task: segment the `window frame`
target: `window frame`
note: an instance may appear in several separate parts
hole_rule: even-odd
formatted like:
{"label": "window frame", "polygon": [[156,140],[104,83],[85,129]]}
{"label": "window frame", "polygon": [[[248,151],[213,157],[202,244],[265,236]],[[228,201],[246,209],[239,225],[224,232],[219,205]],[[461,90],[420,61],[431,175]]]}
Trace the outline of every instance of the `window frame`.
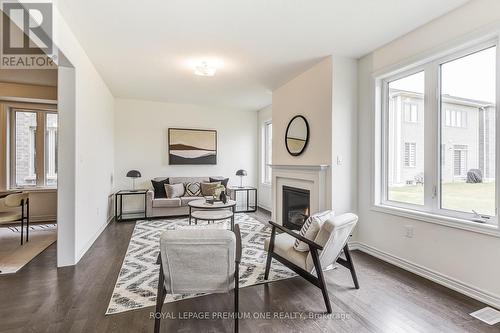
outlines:
{"label": "window frame", "polygon": [[271,126],[271,132],[272,130],[272,120],[268,120],[263,123],[262,144],[262,150],[263,154],[262,159],[263,163],[262,164],[262,177],[261,181],[263,185],[271,186],[272,182],[272,171],[270,164],[273,162],[269,160],[269,147],[270,145],[272,150],[272,135],[269,134],[268,126]]}
{"label": "window frame", "polygon": [[[35,106],[10,106],[7,110],[8,117],[9,149],[7,156],[9,168],[8,171],[8,189],[23,189],[27,190],[32,189],[52,189],[57,188],[57,185],[46,185],[46,166],[45,145],[46,123],[46,114],[58,114],[57,109],[46,108]],[[16,151],[15,147],[16,135],[16,120],[15,114],[18,112],[30,112],[36,114],[37,125],[34,144],[35,146],[35,168],[36,182],[35,186],[18,186],[16,182]]]}
{"label": "window frame", "polygon": [[[454,47],[411,64],[402,66],[374,74],[375,87],[374,92],[375,113],[374,150],[374,174],[375,178],[372,184],[373,196],[373,209],[398,215],[423,219],[427,221],[500,236],[498,221],[499,176],[500,162],[500,149],[499,136],[496,137],[495,157],[495,192],[496,214],[485,224],[472,221],[473,214],[448,210],[441,207],[441,159],[442,149],[441,134],[442,124],[445,120],[441,110],[441,74],[440,65],[492,47],[496,47],[496,99],[497,113],[500,99],[500,64],[499,35],[490,36],[479,41],[465,43],[460,46]],[[424,144],[422,148],[424,152],[424,175],[426,187],[424,183],[424,205],[404,203],[388,200],[388,137],[389,83],[396,80],[424,71],[424,107],[422,113],[424,128]],[[496,135],[500,135],[500,117],[495,117]]]}

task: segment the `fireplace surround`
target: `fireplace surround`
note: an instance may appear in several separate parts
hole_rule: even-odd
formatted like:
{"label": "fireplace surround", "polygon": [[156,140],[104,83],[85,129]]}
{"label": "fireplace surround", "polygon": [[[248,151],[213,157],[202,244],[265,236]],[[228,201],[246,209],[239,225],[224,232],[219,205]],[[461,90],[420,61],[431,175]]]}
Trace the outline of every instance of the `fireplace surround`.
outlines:
{"label": "fireplace surround", "polygon": [[328,165],[282,165],[272,164],[272,197],[273,199],[272,220],[279,224],[284,225],[286,215],[283,214],[283,187],[289,187],[309,191],[309,211],[307,216],[324,210],[331,209],[331,202],[330,169]]}

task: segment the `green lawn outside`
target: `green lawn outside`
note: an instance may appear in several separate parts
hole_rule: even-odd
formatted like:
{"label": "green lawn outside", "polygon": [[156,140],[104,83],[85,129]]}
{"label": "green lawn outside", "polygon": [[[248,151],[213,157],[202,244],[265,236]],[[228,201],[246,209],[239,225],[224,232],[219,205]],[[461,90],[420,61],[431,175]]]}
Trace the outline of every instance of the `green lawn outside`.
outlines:
{"label": "green lawn outside", "polygon": [[[473,209],[479,213],[495,216],[495,186],[494,182],[473,184],[465,183],[447,183],[442,185],[442,208],[467,212],[472,212]],[[393,187],[389,188],[389,200],[414,204],[424,204],[424,198],[423,193],[424,189],[423,185],[412,185],[401,187]]]}

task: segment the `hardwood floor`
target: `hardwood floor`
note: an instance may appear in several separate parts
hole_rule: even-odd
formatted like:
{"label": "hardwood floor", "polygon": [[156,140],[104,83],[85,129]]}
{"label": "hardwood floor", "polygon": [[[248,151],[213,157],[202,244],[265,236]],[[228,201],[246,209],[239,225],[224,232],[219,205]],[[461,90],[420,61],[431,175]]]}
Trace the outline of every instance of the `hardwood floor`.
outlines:
{"label": "hardwood floor", "polygon": [[[349,271],[341,267],[325,273],[334,315],[330,318],[322,317],[325,310],[320,290],[299,277],[264,285],[251,286],[240,290],[240,311],[257,316],[269,314],[318,316],[318,318],[244,319],[240,320],[240,332],[458,332],[500,332],[500,325],[488,326],[467,314],[484,306],[479,302],[357,251],[352,252],[361,288],[353,289]],[[134,225],[133,221],[110,224],[77,266],[56,269],[56,248],[55,243],[16,274],[0,277],[0,332],[153,332],[153,323],[150,314],[154,311],[153,307],[108,316],[104,316]],[[163,305],[163,312],[178,316],[185,312],[232,311],[232,294],[222,295],[210,295]],[[161,332],[232,332],[232,320],[209,320],[163,319]],[[254,216],[262,221],[267,219],[266,213],[258,212]]]}

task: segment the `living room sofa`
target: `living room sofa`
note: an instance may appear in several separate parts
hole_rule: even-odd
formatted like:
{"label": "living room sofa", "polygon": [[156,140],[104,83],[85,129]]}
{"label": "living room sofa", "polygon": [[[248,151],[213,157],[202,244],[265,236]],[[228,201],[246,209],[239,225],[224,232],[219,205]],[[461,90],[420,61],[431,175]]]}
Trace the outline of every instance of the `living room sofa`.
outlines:
{"label": "living room sofa", "polygon": [[[185,193],[181,198],[155,198],[154,190],[150,189],[147,193],[147,217],[159,217],[178,216],[189,215],[188,201],[203,199],[203,196],[189,196]],[[208,182],[212,179],[224,179],[224,177],[168,177],[168,184],[175,184],[182,183],[184,184],[196,182],[202,183],[203,182]],[[157,177],[152,180],[161,181],[166,179],[166,177]]]}

